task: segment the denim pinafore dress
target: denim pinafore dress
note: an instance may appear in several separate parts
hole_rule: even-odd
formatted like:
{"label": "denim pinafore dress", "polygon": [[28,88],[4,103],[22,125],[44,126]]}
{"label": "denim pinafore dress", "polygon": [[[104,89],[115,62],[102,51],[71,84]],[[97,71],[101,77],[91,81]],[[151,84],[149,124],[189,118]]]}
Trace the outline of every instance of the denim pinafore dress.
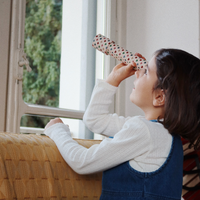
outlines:
{"label": "denim pinafore dress", "polygon": [[102,187],[102,192],[100,200],[180,200],[182,192],[183,168],[183,151],[181,139],[179,136],[173,136],[171,148],[170,152],[164,164],[157,170],[153,172],[146,173],[140,172],[134,169],[129,165],[129,161],[126,162],[103,172]]}

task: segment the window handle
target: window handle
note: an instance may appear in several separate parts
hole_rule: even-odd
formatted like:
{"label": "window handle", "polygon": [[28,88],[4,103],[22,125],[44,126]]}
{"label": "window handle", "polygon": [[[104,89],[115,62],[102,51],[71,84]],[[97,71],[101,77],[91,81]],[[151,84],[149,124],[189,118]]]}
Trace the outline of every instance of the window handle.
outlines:
{"label": "window handle", "polygon": [[29,64],[29,62],[27,58],[26,59],[26,55],[24,52],[22,55],[22,61],[21,59],[18,63],[20,67],[21,67],[25,66],[27,71],[30,72],[32,70]]}

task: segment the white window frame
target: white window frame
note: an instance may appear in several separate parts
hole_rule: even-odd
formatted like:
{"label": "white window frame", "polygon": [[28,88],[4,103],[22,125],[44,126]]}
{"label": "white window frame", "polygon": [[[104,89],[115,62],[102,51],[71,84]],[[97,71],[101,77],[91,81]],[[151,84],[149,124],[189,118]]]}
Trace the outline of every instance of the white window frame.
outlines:
{"label": "white window frame", "polygon": [[[103,19],[101,23],[98,23],[97,29],[97,33],[100,33],[108,37],[112,40],[116,42],[116,44],[118,44],[123,47],[126,47],[126,33],[127,11],[126,13],[127,7],[127,0],[98,0],[98,6],[99,10],[96,11],[102,12],[102,10],[105,9],[106,11],[105,16],[101,13],[98,13],[98,17],[102,19]],[[119,62],[115,60],[115,59],[100,52],[96,51],[96,77],[99,78],[103,78],[105,79],[109,74],[115,65],[119,63]],[[125,90],[126,85],[125,81],[123,81],[118,88],[118,90],[114,98],[112,106],[110,107],[110,111],[116,113],[121,116],[125,116]],[[105,7],[102,9],[103,8],[100,7]]]}
{"label": "white window frame", "polygon": [[56,116],[78,119],[82,119],[84,112],[75,110],[55,108],[46,106],[36,105],[25,103],[22,98],[22,86],[23,68],[19,66],[19,62],[24,60],[23,55],[24,57],[24,34],[25,16],[25,12],[26,0],[13,0],[12,11],[12,17],[10,45],[11,46],[10,51],[9,77],[8,90],[8,105],[7,114],[6,131],[9,132],[20,133],[20,123],[21,117],[25,114],[43,115],[47,116],[58,117]]}
{"label": "white window frame", "polygon": [[7,95],[8,75],[9,55],[9,46],[10,48],[9,41],[10,25],[10,21],[11,15],[10,17],[11,4],[11,0],[1,0],[0,3],[0,27],[1,25],[0,33],[1,37],[0,38],[0,57],[1,63],[0,67],[1,71],[0,76],[0,89],[1,93],[0,98],[0,131],[5,132],[6,130],[6,117],[7,99]]}
{"label": "white window frame", "polygon": [[[25,114],[31,114],[45,116],[70,118],[75,119],[82,119],[84,111],[66,109],[56,108],[46,106],[36,105],[29,104],[24,102],[22,98],[22,86],[23,68],[19,66],[19,62],[23,62],[26,64],[27,61],[25,57],[24,51],[24,32],[25,12],[26,0],[2,0],[7,1],[10,7],[10,15],[11,13],[9,36],[10,36],[9,41],[10,41],[9,48],[9,58],[7,63],[8,75],[8,84],[3,88],[7,88],[7,105],[4,100],[4,106],[8,109],[2,114],[1,119],[3,119],[4,115],[4,121],[0,120],[0,122],[5,125],[2,131],[16,133],[25,132],[38,133],[42,133],[43,129],[22,128],[20,129],[20,125],[21,117]],[[104,1],[104,5],[106,9],[106,16],[104,19],[104,32],[102,33],[116,41],[120,44],[120,37],[123,38],[120,34],[124,33],[124,26],[122,31],[117,30],[117,28],[121,28],[121,24],[122,18],[117,18],[117,12],[119,12],[125,16],[124,10],[124,6],[120,7],[120,4],[125,5],[126,0],[97,0],[99,5],[99,1]],[[105,78],[109,74],[110,70],[110,66],[115,66],[116,61],[108,56],[102,55],[104,56],[103,61],[104,64],[103,77],[101,78]],[[120,110],[118,110],[116,105],[122,100],[117,97],[115,103],[113,110],[120,114]],[[100,31],[97,26],[97,34],[99,30]]]}

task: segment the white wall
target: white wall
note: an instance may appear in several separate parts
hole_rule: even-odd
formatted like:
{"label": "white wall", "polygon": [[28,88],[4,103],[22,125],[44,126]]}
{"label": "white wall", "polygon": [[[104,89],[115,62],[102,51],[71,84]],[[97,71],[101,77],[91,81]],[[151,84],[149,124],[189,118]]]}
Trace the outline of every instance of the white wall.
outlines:
{"label": "white wall", "polygon": [[[130,51],[134,52],[138,52],[142,54],[149,60],[155,51],[161,48],[179,48],[187,51],[199,57],[199,0],[127,0],[127,20],[126,43],[126,48]],[[125,115],[127,116],[140,114],[144,114],[140,109],[135,106],[130,102],[129,98],[133,85],[134,77],[132,77],[126,80]]]}

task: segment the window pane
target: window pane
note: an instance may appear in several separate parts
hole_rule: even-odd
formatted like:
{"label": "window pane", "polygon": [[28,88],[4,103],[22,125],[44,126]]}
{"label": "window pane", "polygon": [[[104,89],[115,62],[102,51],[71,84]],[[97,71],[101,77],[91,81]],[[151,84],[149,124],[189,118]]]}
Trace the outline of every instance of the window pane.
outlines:
{"label": "window pane", "polygon": [[[25,45],[24,50],[29,60],[32,71],[28,73],[24,68],[23,81],[23,100],[27,103],[43,105],[68,109],[84,111],[88,105],[95,81],[95,50],[92,46],[92,41],[96,34],[96,9],[97,5],[96,0],[89,0],[84,2],[81,0],[66,1],[58,0],[27,0],[26,7],[25,34]],[[40,117],[39,122],[35,122],[33,126],[38,127],[42,124],[47,123]],[[22,120],[21,125],[30,127],[31,121],[29,125],[29,120]],[[79,122],[77,126],[79,130],[81,126]],[[75,123],[74,119],[71,123]]]}
{"label": "window pane", "polygon": [[26,7],[25,32],[24,50],[27,55],[32,71],[28,73],[24,68],[23,81],[23,100],[28,103],[42,105],[64,108],[78,110],[84,110],[88,103],[95,81],[95,51],[92,47],[92,41],[96,34],[96,0],[90,0],[85,3],[81,0],[68,1],[56,0],[39,0],[27,0]]}
{"label": "window pane", "polygon": [[24,51],[26,52],[32,71],[28,72],[24,69],[23,82],[23,98],[25,102],[30,103],[51,106],[58,107],[59,103],[59,84],[60,68],[61,46],[61,38],[62,16],[62,0],[47,0],[49,1],[42,0],[38,1],[34,0],[27,0],[26,3],[25,35]]}
{"label": "window pane", "polygon": [[[73,138],[83,138],[81,139],[88,138],[93,139],[93,133],[90,133],[90,132],[85,126],[82,120],[73,119],[65,118],[61,118],[64,124],[66,124],[69,126],[71,134]],[[23,115],[21,119],[21,128],[27,127],[30,128],[35,128],[33,127],[41,128],[43,129],[50,120],[54,118],[52,117],[43,116],[31,115]],[[33,133],[33,131],[27,130],[27,132],[25,131],[22,132],[28,134],[29,132]],[[89,135],[85,136],[85,132],[88,132]],[[41,135],[43,132],[44,131],[40,131]],[[38,131],[34,132],[37,133],[37,132]]]}
{"label": "window pane", "polygon": [[21,123],[20,123],[22,127],[31,127],[44,128],[48,122],[52,119],[54,118],[50,117],[42,116],[32,115],[23,115],[21,119]]}

